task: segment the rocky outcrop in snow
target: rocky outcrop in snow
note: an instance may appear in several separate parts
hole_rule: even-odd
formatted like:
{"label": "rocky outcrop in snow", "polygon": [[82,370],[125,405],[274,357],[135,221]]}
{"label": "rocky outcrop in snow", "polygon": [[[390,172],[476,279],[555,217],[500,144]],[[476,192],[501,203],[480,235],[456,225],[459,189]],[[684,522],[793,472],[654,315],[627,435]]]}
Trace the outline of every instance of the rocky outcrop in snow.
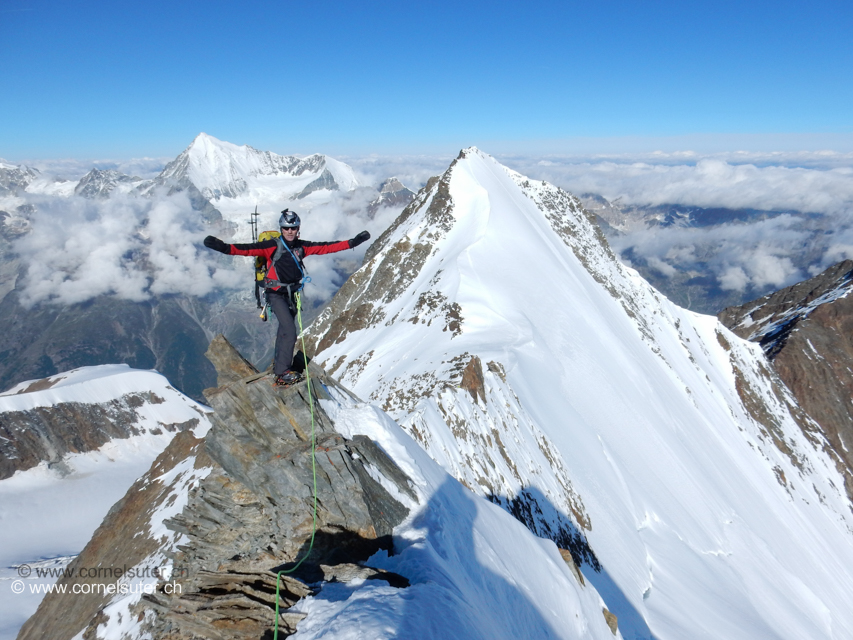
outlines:
{"label": "rocky outcrop in snow", "polygon": [[368,214],[372,217],[381,207],[403,207],[409,204],[416,194],[403,185],[396,177],[392,177],[382,183],[379,188],[379,196],[368,204]]}
{"label": "rocky outcrop in snow", "polygon": [[94,168],[81,179],[74,190],[75,195],[90,198],[107,198],[114,193],[127,193],[136,188],[144,188],[146,184],[151,182],[138,177],[132,177],[115,170],[101,170]]}
{"label": "rocky outcrop in snow", "polygon": [[0,162],[0,195],[13,195],[19,191],[24,190],[31,182],[40,176],[37,170],[24,166],[16,166],[7,164]]}

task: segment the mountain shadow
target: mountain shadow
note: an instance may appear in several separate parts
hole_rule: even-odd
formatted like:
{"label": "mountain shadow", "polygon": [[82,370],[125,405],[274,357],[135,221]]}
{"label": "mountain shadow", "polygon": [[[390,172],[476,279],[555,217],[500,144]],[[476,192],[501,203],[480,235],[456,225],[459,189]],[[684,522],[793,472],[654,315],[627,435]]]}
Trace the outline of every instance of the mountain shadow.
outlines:
{"label": "mountain shadow", "polygon": [[[525,563],[525,554],[541,554],[540,548],[514,544],[512,530],[506,532],[483,529],[495,517],[484,510],[479,498],[453,479],[447,478],[411,523],[411,528],[426,533],[415,540],[394,536],[394,556],[386,557],[381,552],[368,560],[366,564],[382,567],[406,577],[409,587],[395,594],[377,583],[374,594],[358,593],[367,586],[325,583],[314,598],[329,603],[370,602],[371,624],[382,627],[389,637],[407,640],[441,638],[465,640],[492,640],[503,638],[518,640],[545,640],[565,637],[566,627],[575,621],[574,614],[565,619],[547,613],[555,602],[537,603],[527,586],[538,578],[527,572],[517,582],[490,569],[489,565],[517,567]],[[598,627],[595,637],[607,637],[612,634],[604,614],[599,620],[593,618],[584,623],[588,631]],[[623,632],[625,638],[652,638],[646,626],[644,635],[640,625],[632,621]],[[499,544],[483,541],[482,536],[490,537],[494,533]],[[339,624],[358,624],[358,617],[350,620],[346,617]],[[626,620],[632,619],[625,606],[619,606]],[[330,610],[345,612],[347,605],[338,605]],[[391,587],[398,586],[379,575],[376,580],[386,580]]]}
{"label": "mountain shadow", "polygon": [[490,496],[490,500],[504,508],[536,535],[550,539],[560,548],[569,551],[573,560],[587,581],[591,583],[602,597],[609,611],[617,617],[619,629],[626,640],[656,640],[641,613],[634,607],[595,554],[582,531],[548,499],[542,491],[529,485],[511,499],[501,496]]}

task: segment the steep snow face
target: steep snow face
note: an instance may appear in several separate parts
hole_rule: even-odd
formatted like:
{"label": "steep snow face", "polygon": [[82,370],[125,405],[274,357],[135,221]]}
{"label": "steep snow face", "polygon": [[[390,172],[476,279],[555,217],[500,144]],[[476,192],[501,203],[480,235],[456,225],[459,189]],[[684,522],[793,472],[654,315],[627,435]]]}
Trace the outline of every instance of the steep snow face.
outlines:
{"label": "steep snow face", "polygon": [[551,541],[537,538],[495,505],[468,492],[435,463],[397,424],[376,407],[356,402],[332,388],[332,400],[320,401],[344,436],[367,435],[390,455],[415,485],[416,501],[387,485],[410,510],[410,516],[394,530],[395,554],[389,557],[383,550],[369,559],[371,565],[404,575],[412,582],[407,589],[396,589],[379,580],[323,585],[319,593],[298,603],[293,609],[308,615],[299,624],[294,640],[385,638],[429,639],[442,638],[535,640],[580,638],[606,640],[614,637],[602,611],[602,599],[593,587],[584,586]]}
{"label": "steep snow face", "polygon": [[618,617],[623,637],[690,638],[840,638],[853,634],[853,615],[843,595],[853,589],[853,518],[840,475],[822,450],[826,444],[768,368],[760,347],[737,338],[711,317],[700,316],[674,306],[613,257],[597,228],[574,197],[546,183],[527,180],[475,149],[466,149],[441,178],[431,181],[366,255],[364,267],[355,273],[311,329],[318,360],[358,394],[389,411],[434,459],[471,489],[506,507],[534,531],[568,547],[585,562],[583,571]]}

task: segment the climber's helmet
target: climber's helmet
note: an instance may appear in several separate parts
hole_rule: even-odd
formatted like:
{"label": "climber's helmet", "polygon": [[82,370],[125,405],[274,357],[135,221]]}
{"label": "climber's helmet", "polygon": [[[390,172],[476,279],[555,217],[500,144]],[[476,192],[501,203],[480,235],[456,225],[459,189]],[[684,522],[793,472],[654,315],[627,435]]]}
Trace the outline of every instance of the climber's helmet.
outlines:
{"label": "climber's helmet", "polygon": [[281,215],[279,221],[279,227],[283,229],[299,229],[301,222],[299,216],[294,212],[286,209],[281,212]]}

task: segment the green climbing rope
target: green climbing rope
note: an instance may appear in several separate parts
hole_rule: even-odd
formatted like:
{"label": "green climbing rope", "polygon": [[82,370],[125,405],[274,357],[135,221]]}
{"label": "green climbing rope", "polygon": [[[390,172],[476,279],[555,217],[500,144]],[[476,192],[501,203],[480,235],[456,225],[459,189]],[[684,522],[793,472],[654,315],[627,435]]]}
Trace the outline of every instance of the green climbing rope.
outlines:
{"label": "green climbing rope", "polygon": [[317,516],[317,483],[315,449],[316,451],[314,407],[312,396],[311,385],[304,339],[304,335],[301,316],[301,295],[297,295],[297,316],[302,346],[302,350],[308,391],[308,397],[311,414],[311,441],[313,488],[313,523],[311,539],[307,552],[292,568],[285,570],[280,570],[277,574],[275,620],[274,640],[277,640],[279,617],[280,591],[280,575],[293,573],[304,561],[310,554],[313,547],[316,532]]}

